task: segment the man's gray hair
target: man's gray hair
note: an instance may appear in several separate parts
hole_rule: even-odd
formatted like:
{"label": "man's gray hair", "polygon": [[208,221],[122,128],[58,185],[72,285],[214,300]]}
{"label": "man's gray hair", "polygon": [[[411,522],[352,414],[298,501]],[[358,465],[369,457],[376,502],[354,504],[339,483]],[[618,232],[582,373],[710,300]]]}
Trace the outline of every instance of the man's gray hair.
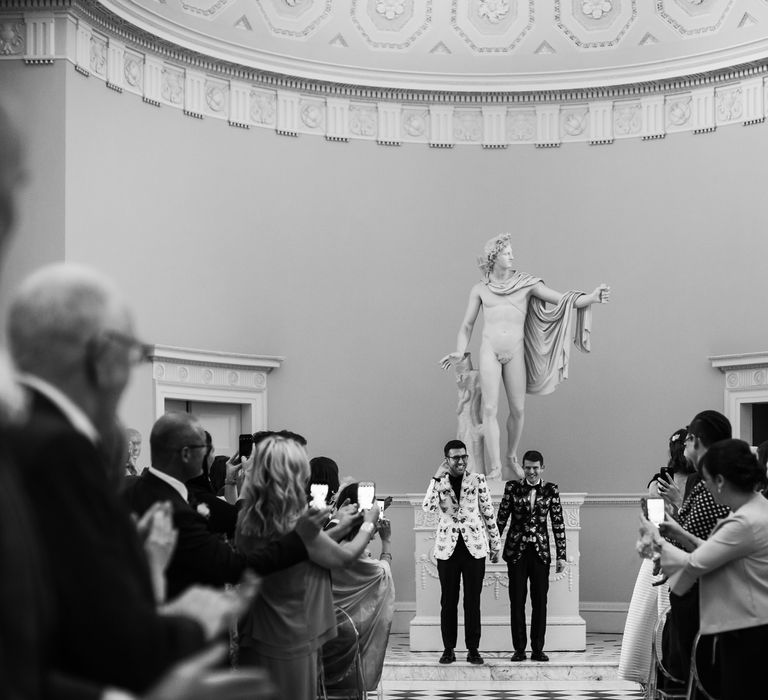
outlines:
{"label": "man's gray hair", "polygon": [[7,325],[9,347],[17,366],[21,371],[44,375],[66,372],[82,360],[87,343],[107,328],[106,324],[124,309],[117,290],[108,278],[89,268],[72,264],[60,263],[44,267],[30,275],[17,290],[10,306]]}

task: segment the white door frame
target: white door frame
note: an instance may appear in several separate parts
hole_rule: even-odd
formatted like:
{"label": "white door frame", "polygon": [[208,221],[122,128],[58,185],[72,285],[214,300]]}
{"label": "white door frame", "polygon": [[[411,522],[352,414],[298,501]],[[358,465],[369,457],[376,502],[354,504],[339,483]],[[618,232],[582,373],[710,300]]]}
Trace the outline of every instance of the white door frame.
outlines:
{"label": "white door frame", "polygon": [[281,366],[284,357],[242,354],[155,345],[151,350],[155,419],[165,414],[165,399],[172,399],[189,401],[233,404],[242,406],[243,428],[254,432],[268,428],[267,411],[267,376],[273,370]]}
{"label": "white door frame", "polygon": [[725,382],[724,397],[724,413],[731,423],[733,436],[751,442],[752,425],[742,425],[751,410],[751,405],[757,403],[768,403],[768,352],[752,352],[739,354],[714,356],[708,357],[713,367],[720,370],[724,375]]}

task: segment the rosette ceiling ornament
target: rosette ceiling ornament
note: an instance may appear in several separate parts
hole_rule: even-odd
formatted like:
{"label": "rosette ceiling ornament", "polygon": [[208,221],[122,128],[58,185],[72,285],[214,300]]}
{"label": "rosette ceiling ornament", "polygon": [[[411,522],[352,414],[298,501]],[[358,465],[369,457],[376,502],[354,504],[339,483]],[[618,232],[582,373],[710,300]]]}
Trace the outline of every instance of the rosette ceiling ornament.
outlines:
{"label": "rosette ceiling ornament", "polygon": [[622,85],[681,77],[751,63],[768,56],[768,2],[764,0],[103,0],[97,4],[140,29],[192,51],[257,70],[306,79],[377,88],[461,92],[555,91]]}

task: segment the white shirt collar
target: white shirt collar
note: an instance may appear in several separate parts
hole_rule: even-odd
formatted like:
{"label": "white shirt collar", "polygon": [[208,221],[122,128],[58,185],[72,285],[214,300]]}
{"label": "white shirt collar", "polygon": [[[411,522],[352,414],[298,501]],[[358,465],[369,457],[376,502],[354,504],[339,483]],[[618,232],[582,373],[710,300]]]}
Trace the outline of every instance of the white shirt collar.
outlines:
{"label": "white shirt collar", "polygon": [[82,434],[95,445],[99,443],[100,439],[99,433],[90,419],[85,413],[74,401],[58,388],[46,380],[31,374],[24,374],[19,377],[20,383],[39,392],[51,401],[64,415],[76,431]]}
{"label": "white shirt collar", "polygon": [[188,490],[185,484],[177,479],[151,466],[148,468],[148,472],[165,482],[177,491],[185,501],[188,501]]}
{"label": "white shirt collar", "polygon": [[534,487],[544,483],[542,478],[540,477],[538,481],[534,484],[530,484],[527,479],[524,478],[523,481],[524,485]]}

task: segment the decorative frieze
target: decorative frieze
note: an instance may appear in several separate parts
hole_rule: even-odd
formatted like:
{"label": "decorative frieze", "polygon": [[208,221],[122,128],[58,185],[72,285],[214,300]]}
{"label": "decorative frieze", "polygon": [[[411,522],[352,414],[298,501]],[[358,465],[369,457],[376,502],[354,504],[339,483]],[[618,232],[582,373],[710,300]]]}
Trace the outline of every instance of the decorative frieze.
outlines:
{"label": "decorative frieze", "polygon": [[[219,119],[239,128],[264,127],[285,135],[312,134],[337,142],[353,139],[374,140],[383,145],[398,145],[404,141],[439,148],[474,145],[489,148],[528,145],[545,148],[573,142],[609,144],[618,138],[656,139],[679,132],[708,133],[723,125],[760,123],[766,120],[768,61],[725,71],[648,84],[554,92],[455,93],[354,87],[265,74],[235,66],[202,62],[201,58],[176,46],[173,61],[167,46],[125,26],[118,32],[78,10],[75,2],[67,11],[47,12],[29,11],[12,16],[0,14],[0,60],[22,59],[30,63],[50,63],[58,58],[70,61],[81,74],[103,81],[110,89],[135,93],[149,104],[175,107],[194,117]],[[509,22],[527,22],[527,2],[476,3],[474,19],[490,28]],[[604,22],[606,31],[620,19],[616,11],[634,7],[634,2],[609,2],[568,5],[580,22]],[[365,11],[378,17],[382,33],[388,23],[426,21],[431,15],[433,2],[404,3],[404,14],[388,19],[368,3]],[[453,7],[458,13],[469,13],[467,2],[454,2]],[[298,17],[303,11],[298,3],[291,12]],[[356,12],[363,12],[364,3],[355,4]],[[395,15],[398,5],[386,5]],[[312,6],[325,8],[329,5],[321,2]]]}

